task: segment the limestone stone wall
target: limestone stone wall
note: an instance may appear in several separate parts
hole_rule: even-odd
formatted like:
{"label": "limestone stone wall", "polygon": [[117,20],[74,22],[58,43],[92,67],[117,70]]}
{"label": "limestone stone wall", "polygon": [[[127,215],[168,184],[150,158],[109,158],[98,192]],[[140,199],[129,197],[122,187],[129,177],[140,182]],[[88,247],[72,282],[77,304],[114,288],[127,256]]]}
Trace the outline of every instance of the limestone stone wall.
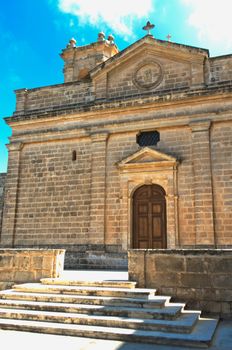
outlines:
{"label": "limestone stone wall", "polygon": [[[83,267],[91,260],[91,266],[102,259],[104,266],[111,266],[110,254],[123,254],[132,247],[133,227],[133,192],[142,185],[155,184],[162,186],[166,195],[167,219],[167,248],[217,247],[223,248],[232,246],[231,226],[231,168],[232,164],[231,125],[232,104],[230,75],[231,71],[231,56],[209,59],[207,50],[161,41],[146,36],[104,62],[89,71],[88,76],[79,81],[27,90],[23,89],[17,91],[17,107],[12,117],[6,119],[13,132],[9,146],[9,163],[5,194],[4,216],[0,243],[2,247],[63,247],[68,250],[67,259],[70,268],[73,261],[79,261]],[[151,147],[151,157],[144,155],[124,168],[120,165],[140,150],[135,136],[142,131],[159,131],[161,141]],[[76,51],[85,57],[84,51],[93,50],[92,46],[79,49],[70,46],[65,51],[65,78],[75,79],[75,64],[71,64],[70,58]],[[108,254],[107,264],[103,257]]]}
{"label": "limestone stone wall", "polygon": [[108,140],[107,153],[107,185],[106,208],[106,215],[107,219],[106,226],[106,234],[105,239],[107,244],[111,244],[122,245],[123,235],[122,221],[121,219],[125,212],[125,210],[123,214],[123,209],[121,209],[121,191],[120,176],[117,164],[120,160],[125,158],[139,149],[136,143],[136,134],[137,133],[133,132],[128,133],[116,134],[110,136]]}
{"label": "limestone stone wall", "polygon": [[[1,238],[1,246],[30,247],[63,247],[79,253],[77,261],[82,261],[81,266],[86,267],[85,252],[89,256],[94,256],[93,251],[102,256],[106,251],[114,253],[124,251],[131,247],[132,233],[130,225],[132,218],[131,209],[133,192],[124,194],[123,181],[117,164],[140,149],[136,141],[136,136],[140,130],[158,130],[160,134],[160,141],[153,149],[178,159],[176,198],[177,202],[175,218],[171,202],[168,214],[169,228],[167,232],[170,247],[184,247],[207,246],[228,247],[232,245],[230,216],[231,204],[231,183],[230,179],[231,169],[231,122],[218,120],[214,122],[190,119],[193,122],[176,117],[174,121],[165,117],[165,110],[148,109],[146,113],[142,111],[127,115],[127,111],[121,111],[116,115],[109,112],[106,116],[98,114],[86,119],[84,126],[82,119],[75,120],[39,123],[25,133],[25,129],[16,129],[13,137],[21,143],[11,143],[9,153],[9,163],[6,199],[8,203],[4,215],[4,229]],[[137,173],[129,183],[133,186],[133,180],[138,186],[151,182],[172,188],[174,178],[165,178],[165,171],[157,171],[150,174]],[[184,107],[181,112],[176,109],[176,113],[187,113],[188,109]],[[172,199],[169,192],[167,199]],[[70,261],[76,260],[70,256]]]}
{"label": "limestone stone wall", "polygon": [[210,58],[209,62],[210,64],[210,83],[212,84],[216,84],[223,81],[231,81],[232,79],[232,55],[226,55],[220,57]]}
{"label": "limestone stone wall", "polygon": [[178,167],[177,183],[178,203],[178,216],[179,242],[176,242],[176,245],[185,246],[189,246],[193,245],[196,238],[195,235],[195,215],[194,204],[193,173],[192,150],[192,137],[190,127],[177,127],[173,129],[165,128],[160,130],[161,140],[158,144],[158,149],[163,152],[174,156],[181,161]]}
{"label": "limestone stone wall", "polygon": [[[136,60],[133,58],[132,62],[126,62],[123,68],[116,69],[111,72],[108,77],[108,97],[115,97],[131,95],[141,94],[140,89],[132,82],[136,78],[134,75],[135,71],[146,62],[142,56],[141,58]],[[184,63],[175,62],[165,59],[156,58],[155,54],[150,57],[149,58],[149,54],[146,58],[147,61],[155,62],[156,65],[161,64],[163,69],[162,76],[162,81],[158,87],[154,87],[154,90],[159,91],[171,89],[182,88],[187,87],[191,85],[191,71],[190,67],[188,63],[182,64]]]}
{"label": "limestone stone wall", "polygon": [[[194,207],[193,188],[193,173],[191,149],[191,131],[189,127],[175,128],[170,129],[159,127],[157,129],[160,133],[160,141],[154,149],[172,155],[182,160],[178,168],[178,183],[179,205],[179,228],[180,244],[183,246],[189,246],[194,245],[195,239]],[[127,220],[128,214],[128,208],[120,206],[121,201],[122,191],[120,179],[120,173],[116,165],[121,160],[139,150],[139,147],[136,141],[136,135],[139,131],[130,132],[111,135],[108,140],[107,151],[107,183],[106,216],[107,218],[105,239],[107,244],[122,244],[122,236],[127,234],[123,226],[122,219]],[[163,172],[154,174],[154,181],[158,184],[162,184]],[[141,185],[145,182],[140,172],[136,179],[141,178]],[[126,238],[130,243],[130,236]],[[128,228],[126,229],[129,236]]]}
{"label": "limestone stone wall", "polygon": [[19,111],[26,110],[24,111],[48,109],[54,107],[62,109],[63,105],[67,106],[75,103],[82,104],[93,100],[93,87],[92,83],[86,82],[71,82],[73,83],[60,84],[38,88],[30,89],[31,90],[24,89],[16,90],[17,102],[16,107],[16,111],[21,112]]}
{"label": "limestone stone wall", "polygon": [[89,228],[91,176],[91,142],[87,139],[81,139],[68,142],[59,142],[38,144],[25,146],[22,150],[21,155],[20,176],[18,195],[18,211],[16,217],[16,221],[14,246],[44,246],[55,245],[59,246],[81,244],[88,244],[89,235],[88,234]]}
{"label": "limestone stone wall", "polygon": [[158,294],[169,295],[173,296],[176,301],[187,301],[187,307],[203,310],[206,313],[215,313],[225,317],[232,317],[232,250],[178,250],[130,250],[128,254],[129,275],[129,279],[138,282],[139,287],[153,288],[157,288]]}
{"label": "limestone stone wall", "polygon": [[4,190],[6,178],[6,173],[0,173],[0,234],[1,232],[2,219],[2,215],[4,200]]}
{"label": "limestone stone wall", "polygon": [[[145,57],[141,55],[126,62],[108,73],[107,76],[103,75],[96,79],[96,81],[77,81],[27,90],[23,89],[16,90],[17,101],[16,110],[19,113],[23,111],[44,111],[57,109],[61,111],[67,107],[71,108],[76,105],[83,106],[87,103],[94,102],[99,99],[110,100],[143,95],[148,96],[147,89],[139,89],[134,82],[134,76],[137,69],[146,62],[156,62],[162,66],[162,80],[160,84],[149,90],[149,96],[164,94],[171,91],[177,91],[183,89],[187,89],[195,84],[195,80],[194,75],[198,76],[199,70],[203,77],[203,68],[200,64],[193,68],[189,63],[179,62],[161,58],[152,54]],[[208,71],[206,81],[209,87],[232,80],[232,57],[223,56],[209,59],[208,66]],[[202,77],[199,82],[205,83]]]}
{"label": "limestone stone wall", "polygon": [[219,124],[215,124],[212,129],[211,135],[211,154],[213,178],[214,212],[215,210],[215,231],[221,233],[216,236],[217,245],[226,247],[231,240],[232,232],[232,221],[231,217],[232,207],[232,176],[231,178],[232,170],[232,123],[223,123]]}
{"label": "limestone stone wall", "polygon": [[63,270],[64,261],[64,257],[65,251],[60,249],[61,250],[49,249],[44,250],[42,249],[0,249],[0,290],[5,289],[11,287],[14,283],[37,282],[42,278],[51,277],[59,277]]}

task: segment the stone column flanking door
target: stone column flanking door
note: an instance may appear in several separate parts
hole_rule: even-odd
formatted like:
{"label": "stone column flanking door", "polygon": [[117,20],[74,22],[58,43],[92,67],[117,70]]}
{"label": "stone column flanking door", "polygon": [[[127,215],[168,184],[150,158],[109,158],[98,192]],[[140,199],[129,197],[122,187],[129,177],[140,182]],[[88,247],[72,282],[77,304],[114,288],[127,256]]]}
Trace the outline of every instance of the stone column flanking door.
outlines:
{"label": "stone column flanking door", "polygon": [[20,161],[20,154],[24,144],[16,142],[18,143],[12,143],[8,145],[9,154],[8,163],[7,179],[6,179],[4,199],[3,217],[2,222],[2,230],[0,238],[0,245],[3,247],[14,247],[15,243],[16,213],[17,215],[17,205],[19,186]]}
{"label": "stone column flanking door", "polygon": [[89,241],[94,245],[105,245],[105,213],[106,191],[106,146],[108,135],[107,133],[100,133],[91,135],[92,147],[92,159],[91,182],[91,197],[90,214],[90,218]]}
{"label": "stone column flanking door", "polygon": [[194,186],[194,198],[195,218],[196,246],[215,246],[215,239],[213,209],[213,198],[212,179],[211,166],[210,143],[210,121],[198,121],[190,123],[190,127],[192,132],[192,160],[193,164]]}

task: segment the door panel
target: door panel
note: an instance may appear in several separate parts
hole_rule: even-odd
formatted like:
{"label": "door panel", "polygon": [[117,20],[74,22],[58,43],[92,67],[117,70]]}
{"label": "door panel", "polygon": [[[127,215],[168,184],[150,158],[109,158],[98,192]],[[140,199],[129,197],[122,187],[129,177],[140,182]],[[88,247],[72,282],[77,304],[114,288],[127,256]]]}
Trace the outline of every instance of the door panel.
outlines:
{"label": "door panel", "polygon": [[160,241],[153,241],[152,248],[153,249],[162,249],[163,247],[162,242]]}
{"label": "door panel", "polygon": [[148,213],[148,205],[147,203],[141,204],[143,203],[137,203],[139,204],[138,209],[139,215],[143,215],[143,214],[147,215]]}
{"label": "door panel", "polygon": [[148,221],[147,217],[142,217],[140,216],[138,220],[138,237],[139,235],[138,239],[140,240],[141,239],[145,240],[143,239],[148,239]]}
{"label": "door panel", "polygon": [[160,214],[161,213],[161,209],[162,209],[160,204],[156,204],[152,203],[152,210],[153,214],[158,214],[156,213]]}
{"label": "door panel", "polygon": [[156,185],[144,185],[137,190],[134,195],[133,200],[133,248],[147,249],[151,249],[166,248],[166,207],[165,192],[160,186]]}
{"label": "door panel", "polygon": [[147,240],[143,241],[139,241],[138,248],[139,249],[147,249]]}
{"label": "door panel", "polygon": [[161,219],[160,217],[153,217],[152,220],[152,236],[154,239],[158,237],[161,238],[162,236]]}

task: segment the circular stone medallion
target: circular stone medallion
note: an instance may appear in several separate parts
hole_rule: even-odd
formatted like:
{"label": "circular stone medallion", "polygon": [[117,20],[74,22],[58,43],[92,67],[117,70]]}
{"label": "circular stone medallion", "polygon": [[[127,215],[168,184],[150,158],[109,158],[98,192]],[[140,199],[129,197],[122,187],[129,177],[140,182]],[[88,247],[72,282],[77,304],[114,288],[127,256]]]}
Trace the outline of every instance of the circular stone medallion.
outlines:
{"label": "circular stone medallion", "polygon": [[155,62],[149,62],[144,64],[142,64],[138,67],[134,74],[133,81],[136,86],[143,89],[150,89],[155,87],[161,83],[163,75],[162,70],[162,69],[159,63]]}

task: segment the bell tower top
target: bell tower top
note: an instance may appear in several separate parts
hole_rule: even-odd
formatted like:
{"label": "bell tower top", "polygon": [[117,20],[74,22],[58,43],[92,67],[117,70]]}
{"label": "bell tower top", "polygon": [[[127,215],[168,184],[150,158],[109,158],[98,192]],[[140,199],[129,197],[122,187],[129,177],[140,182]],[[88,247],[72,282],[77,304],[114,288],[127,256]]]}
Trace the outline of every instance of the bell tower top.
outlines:
{"label": "bell tower top", "polygon": [[65,82],[69,82],[83,80],[87,79],[90,71],[98,65],[102,63],[119,52],[119,51],[114,41],[114,37],[111,35],[109,35],[107,40],[105,39],[105,35],[102,31],[98,35],[97,41],[88,45],[82,46],[78,46],[76,41],[74,38],[70,39],[65,49],[63,49],[60,55],[64,62],[64,78]]}

